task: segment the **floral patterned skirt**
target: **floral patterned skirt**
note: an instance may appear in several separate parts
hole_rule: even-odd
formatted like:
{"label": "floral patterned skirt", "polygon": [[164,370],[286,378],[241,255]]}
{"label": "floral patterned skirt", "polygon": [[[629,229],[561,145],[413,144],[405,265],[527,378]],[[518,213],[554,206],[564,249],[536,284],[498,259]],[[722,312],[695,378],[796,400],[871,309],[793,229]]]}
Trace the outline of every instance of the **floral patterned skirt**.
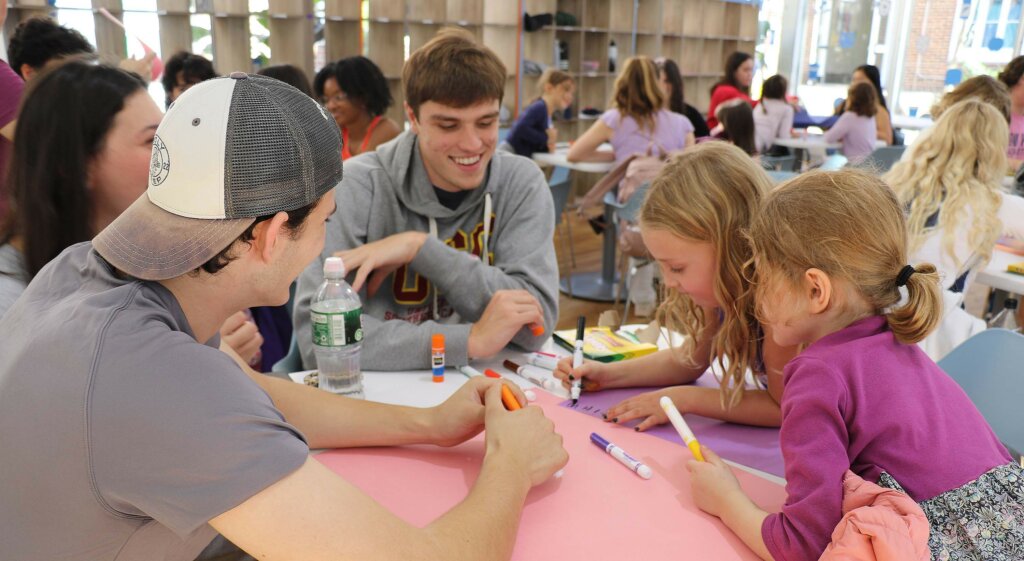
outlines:
{"label": "floral patterned skirt", "polygon": [[[1024,468],[1014,462],[994,468],[969,483],[919,503],[930,524],[929,545],[933,561],[1024,560]],[[887,473],[883,473],[878,482],[880,486],[904,492],[903,488]]]}

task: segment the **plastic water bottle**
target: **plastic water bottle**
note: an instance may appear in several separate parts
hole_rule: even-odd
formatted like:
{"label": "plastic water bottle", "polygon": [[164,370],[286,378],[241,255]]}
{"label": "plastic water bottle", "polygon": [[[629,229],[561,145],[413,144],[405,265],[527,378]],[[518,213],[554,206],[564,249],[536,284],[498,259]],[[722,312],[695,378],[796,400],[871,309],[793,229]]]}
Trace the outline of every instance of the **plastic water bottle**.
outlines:
{"label": "plastic water bottle", "polygon": [[1017,322],[1016,315],[1017,315],[1018,301],[1014,298],[1007,298],[1004,304],[1004,309],[999,312],[988,324],[988,328],[1000,328],[1018,332],[1020,331],[1020,327]]}
{"label": "plastic water bottle", "polygon": [[324,280],[311,304],[312,334],[320,388],[330,392],[358,398],[364,398],[363,379],[360,367],[360,353],[363,334],[361,320],[362,307],[359,296],[344,279],[346,271],[342,258],[330,257],[324,262]]}

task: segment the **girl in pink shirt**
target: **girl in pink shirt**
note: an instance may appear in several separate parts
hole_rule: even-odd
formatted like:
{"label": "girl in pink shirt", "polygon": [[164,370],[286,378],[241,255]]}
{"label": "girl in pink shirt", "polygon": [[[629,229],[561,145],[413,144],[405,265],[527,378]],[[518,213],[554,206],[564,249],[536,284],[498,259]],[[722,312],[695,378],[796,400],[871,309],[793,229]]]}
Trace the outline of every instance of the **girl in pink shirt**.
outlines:
{"label": "girl in pink shirt", "polygon": [[930,264],[908,265],[906,225],[902,207],[887,184],[862,170],[805,173],[770,192],[748,231],[753,248],[757,313],[776,345],[800,345],[805,349],[784,368],[780,444],[785,462],[787,499],[780,513],[766,513],[745,496],[729,469],[712,451],[703,452],[707,462],[689,462],[695,503],[703,510],[718,517],[764,559],[787,560],[819,559],[842,516],[844,474],[849,470],[864,479],[905,493],[920,505],[930,525],[929,547],[932,559],[955,561],[982,559],[1024,559],[1024,470],[1015,463],[963,390],[916,346],[941,319],[942,301],[936,268]]}

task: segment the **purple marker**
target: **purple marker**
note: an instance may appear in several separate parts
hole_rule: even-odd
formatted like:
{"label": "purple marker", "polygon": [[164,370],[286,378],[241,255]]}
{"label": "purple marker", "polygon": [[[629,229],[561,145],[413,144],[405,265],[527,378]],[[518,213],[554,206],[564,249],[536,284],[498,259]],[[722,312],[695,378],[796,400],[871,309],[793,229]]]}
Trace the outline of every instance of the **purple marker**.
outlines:
{"label": "purple marker", "polygon": [[650,468],[632,457],[621,448],[609,442],[596,433],[592,433],[589,438],[593,443],[604,450],[643,479],[649,479],[653,476]]}

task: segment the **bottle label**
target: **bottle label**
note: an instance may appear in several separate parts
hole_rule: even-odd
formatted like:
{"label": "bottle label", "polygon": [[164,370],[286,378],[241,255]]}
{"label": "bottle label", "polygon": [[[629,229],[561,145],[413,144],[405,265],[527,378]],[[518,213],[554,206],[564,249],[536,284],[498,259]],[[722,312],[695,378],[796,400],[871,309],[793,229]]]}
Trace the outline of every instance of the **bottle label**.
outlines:
{"label": "bottle label", "polygon": [[311,312],[313,342],[315,346],[328,347],[340,347],[361,342],[363,337],[361,322],[361,307],[344,312],[330,313]]}

